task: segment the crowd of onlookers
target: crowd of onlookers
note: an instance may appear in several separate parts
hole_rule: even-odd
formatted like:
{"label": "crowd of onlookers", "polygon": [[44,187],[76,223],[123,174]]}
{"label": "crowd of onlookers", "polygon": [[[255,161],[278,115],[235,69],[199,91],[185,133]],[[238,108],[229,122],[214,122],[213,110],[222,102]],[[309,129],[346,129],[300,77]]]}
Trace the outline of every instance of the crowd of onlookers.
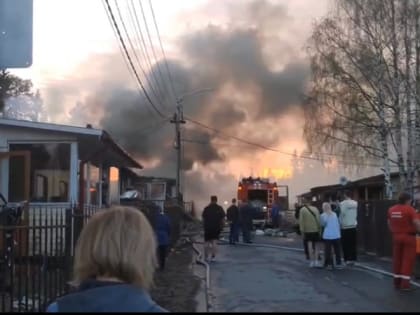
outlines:
{"label": "crowd of onlookers", "polygon": [[[309,261],[309,267],[314,268],[342,269],[346,266],[353,266],[357,258],[357,230],[358,202],[352,199],[351,191],[346,191],[341,198],[332,198],[332,196],[325,196],[320,210],[309,200],[303,200],[303,205],[296,205],[295,216],[298,221],[297,232],[302,235],[306,256]],[[407,291],[412,289],[410,282],[416,259],[416,233],[420,233],[420,218],[413,206],[413,197],[409,194],[404,192],[399,195],[398,202],[388,210],[388,227],[392,235],[393,259],[394,285],[396,289]],[[319,249],[323,245],[324,251],[324,258],[322,262]]]}
{"label": "crowd of onlookers", "polygon": [[[309,200],[303,200],[302,206],[296,205],[296,211],[295,216],[298,221],[298,226],[297,230],[303,237],[305,252],[311,268],[317,268],[325,267],[329,269],[335,268],[340,269],[347,265],[353,265],[357,258],[357,235],[356,231],[357,227],[358,202],[352,199],[351,192],[345,191],[342,200],[334,199],[330,196],[326,196],[323,201],[321,210],[319,209]],[[321,242],[323,244],[325,257],[322,262],[319,254]],[[335,259],[331,256],[333,252]]]}

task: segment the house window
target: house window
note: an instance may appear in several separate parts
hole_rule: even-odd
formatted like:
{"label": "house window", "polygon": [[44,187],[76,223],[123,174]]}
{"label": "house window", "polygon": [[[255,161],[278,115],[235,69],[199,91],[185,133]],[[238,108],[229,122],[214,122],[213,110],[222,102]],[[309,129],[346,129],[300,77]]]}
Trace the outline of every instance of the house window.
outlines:
{"label": "house window", "polygon": [[[70,144],[62,143],[38,143],[36,144],[10,144],[10,151],[29,151],[31,156],[30,175],[30,202],[68,202],[68,197],[70,173]],[[17,202],[25,199],[24,192],[24,157],[10,157],[9,180],[9,202]]]}

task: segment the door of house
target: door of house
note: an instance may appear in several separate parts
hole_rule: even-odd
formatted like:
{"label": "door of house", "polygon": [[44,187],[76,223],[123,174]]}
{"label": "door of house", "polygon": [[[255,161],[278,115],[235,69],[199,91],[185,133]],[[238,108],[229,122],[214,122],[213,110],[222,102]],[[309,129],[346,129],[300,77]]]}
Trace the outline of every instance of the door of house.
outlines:
{"label": "door of house", "polygon": [[[15,250],[18,250],[19,255],[24,255],[27,250],[28,246],[27,247],[29,228],[29,209],[28,204],[30,197],[30,171],[31,155],[30,151],[14,151],[10,152],[0,152],[0,161],[7,159],[11,157],[22,157],[24,161],[24,179],[23,183],[24,187],[24,200],[22,200],[24,208],[22,214],[21,218],[18,222],[17,226],[13,227],[13,239],[17,247]],[[6,244],[6,232],[10,232],[10,227],[0,226],[0,252],[4,251]],[[6,174],[1,174],[0,170],[0,176],[6,176]],[[6,200],[8,199],[8,196],[5,196]]]}

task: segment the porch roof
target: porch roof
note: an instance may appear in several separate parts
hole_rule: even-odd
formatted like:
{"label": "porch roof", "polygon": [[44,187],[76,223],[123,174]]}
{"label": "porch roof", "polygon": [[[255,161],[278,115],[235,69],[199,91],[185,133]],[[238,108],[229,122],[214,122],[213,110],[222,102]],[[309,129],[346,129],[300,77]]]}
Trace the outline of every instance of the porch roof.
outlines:
{"label": "porch roof", "polygon": [[52,132],[55,134],[67,135],[78,142],[79,152],[79,159],[87,162],[88,161],[98,167],[102,162],[102,166],[127,167],[138,169],[142,169],[144,167],[138,162],[127,152],[113,140],[109,133],[103,130],[90,127],[80,127],[48,123],[35,122],[22,120],[6,119],[0,119],[0,126],[11,128],[20,129],[31,130],[31,132],[41,132],[39,133]]}

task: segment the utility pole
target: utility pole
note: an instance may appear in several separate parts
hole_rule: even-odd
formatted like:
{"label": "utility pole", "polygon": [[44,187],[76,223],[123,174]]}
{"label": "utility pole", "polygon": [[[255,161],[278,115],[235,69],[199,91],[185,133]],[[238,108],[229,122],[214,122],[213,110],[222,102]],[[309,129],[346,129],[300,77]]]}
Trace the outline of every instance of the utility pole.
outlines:
{"label": "utility pole", "polygon": [[206,89],[197,90],[183,95],[177,98],[176,101],[177,104],[176,111],[171,122],[171,123],[175,124],[175,135],[176,137],[175,142],[175,146],[174,146],[177,151],[177,160],[176,183],[176,195],[178,202],[181,202],[181,194],[180,196],[181,190],[180,188],[181,176],[182,148],[181,133],[181,125],[187,123],[184,119],[183,112],[183,107],[184,97],[191,96],[204,92],[209,91],[213,91],[213,88],[204,88]]}
{"label": "utility pole", "polygon": [[181,173],[182,147],[181,149],[182,144],[181,137],[181,124],[185,124],[186,122],[183,117],[182,99],[177,99],[177,109],[171,121],[171,123],[175,124],[175,133],[176,137],[175,142],[175,148],[177,151],[177,159],[176,182],[176,197],[178,202],[182,201],[181,200],[180,189]]}

